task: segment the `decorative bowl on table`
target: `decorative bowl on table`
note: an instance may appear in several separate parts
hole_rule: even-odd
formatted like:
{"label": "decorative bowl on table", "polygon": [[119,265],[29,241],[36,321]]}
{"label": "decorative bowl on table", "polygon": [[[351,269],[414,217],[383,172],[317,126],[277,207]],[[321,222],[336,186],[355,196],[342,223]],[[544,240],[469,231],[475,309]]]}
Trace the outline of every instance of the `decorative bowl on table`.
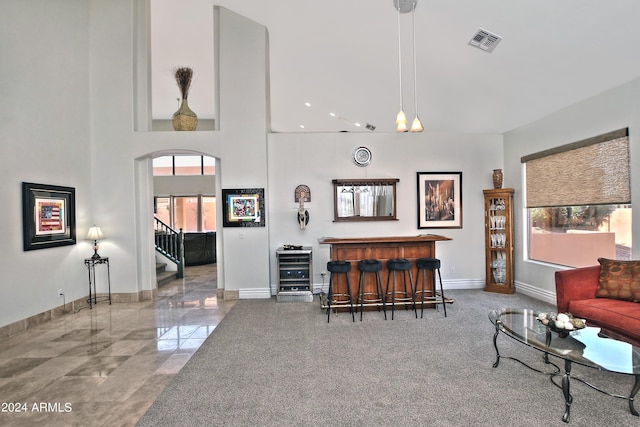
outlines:
{"label": "decorative bowl on table", "polygon": [[543,312],[538,314],[537,320],[547,327],[548,329],[557,333],[560,338],[564,338],[568,336],[570,332],[584,328],[586,324],[584,319],[574,318],[571,313],[559,313],[557,314],[552,312],[546,313]]}

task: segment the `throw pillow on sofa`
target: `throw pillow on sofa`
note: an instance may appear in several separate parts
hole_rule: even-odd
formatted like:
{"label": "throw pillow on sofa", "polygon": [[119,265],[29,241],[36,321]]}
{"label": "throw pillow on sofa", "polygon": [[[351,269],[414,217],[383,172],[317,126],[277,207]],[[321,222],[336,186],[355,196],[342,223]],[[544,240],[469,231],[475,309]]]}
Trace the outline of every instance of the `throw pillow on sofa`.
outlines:
{"label": "throw pillow on sofa", "polygon": [[616,299],[629,301],[640,302],[640,261],[630,261],[612,260],[604,258],[599,258],[598,261],[601,265],[598,288],[596,292],[596,297]]}

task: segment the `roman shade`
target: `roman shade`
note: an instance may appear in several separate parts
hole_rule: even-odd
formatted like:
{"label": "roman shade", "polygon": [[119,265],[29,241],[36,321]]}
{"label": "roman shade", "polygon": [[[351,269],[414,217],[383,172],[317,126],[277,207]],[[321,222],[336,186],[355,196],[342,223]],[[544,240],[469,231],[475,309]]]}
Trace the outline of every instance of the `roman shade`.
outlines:
{"label": "roman shade", "polygon": [[630,176],[628,130],[626,128],[592,138],[522,157],[520,162],[525,163],[526,185],[526,204],[527,208],[608,204],[630,204]]}

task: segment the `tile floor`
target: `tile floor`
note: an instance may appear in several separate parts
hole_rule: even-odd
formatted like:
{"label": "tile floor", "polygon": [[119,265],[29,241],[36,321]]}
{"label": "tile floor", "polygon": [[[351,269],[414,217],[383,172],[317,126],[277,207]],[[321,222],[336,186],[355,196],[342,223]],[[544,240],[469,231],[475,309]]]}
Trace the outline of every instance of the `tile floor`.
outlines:
{"label": "tile floor", "polygon": [[71,313],[0,342],[0,426],[31,426],[36,425],[59,426],[133,426],[172,379],[176,375],[233,306],[234,301],[218,301],[216,297],[216,264],[187,267],[184,279],[178,279],[160,288],[157,300],[131,304],[109,304],[100,302],[94,308]]}

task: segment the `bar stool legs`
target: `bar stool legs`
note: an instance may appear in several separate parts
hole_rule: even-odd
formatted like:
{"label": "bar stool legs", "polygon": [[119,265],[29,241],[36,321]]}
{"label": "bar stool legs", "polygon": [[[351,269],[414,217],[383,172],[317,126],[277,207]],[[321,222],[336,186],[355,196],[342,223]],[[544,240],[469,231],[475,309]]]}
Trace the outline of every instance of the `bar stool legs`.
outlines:
{"label": "bar stool legs", "polygon": [[[330,277],[327,304],[327,321],[329,324],[331,312],[331,304],[338,305],[342,305],[349,304],[349,310],[352,316],[352,321],[356,322],[353,307],[353,300],[351,290],[349,274],[351,270],[351,263],[344,261],[331,261],[327,263],[327,269],[330,273]],[[334,293],[334,274],[344,273],[346,280],[346,293]]]}
{"label": "bar stool legs", "polygon": [[[394,319],[395,307],[395,302],[411,302],[416,317],[417,319],[417,311],[415,303],[415,292],[411,270],[411,261],[407,259],[389,259],[387,262],[388,273],[385,297],[387,301],[391,297],[392,316],[392,320]],[[402,272],[403,282],[403,290],[396,290],[396,272]],[[393,276],[392,287],[390,291],[389,287],[391,276]],[[407,273],[409,277],[409,289],[407,289]],[[401,297],[397,296],[399,295],[404,295]]]}
{"label": "bar stool legs", "polygon": [[[387,318],[385,301],[380,274],[382,267],[381,261],[377,260],[362,260],[358,262],[358,268],[360,272],[360,276],[358,286],[358,301],[360,305],[360,319],[362,322],[363,312],[363,303],[380,303],[384,312],[385,321]],[[375,273],[375,277],[376,285],[375,292],[365,292],[364,286],[365,274],[369,272]]]}
{"label": "bar stool legs", "polygon": [[[436,306],[441,302],[443,306],[444,315],[447,317],[446,306],[440,270],[441,263],[439,259],[433,258],[420,258],[416,260],[416,266],[418,270],[418,278],[416,284],[416,302],[417,300],[417,293],[421,293],[421,318],[423,317],[425,296],[425,292],[430,292],[430,290],[425,291],[426,275],[427,270],[429,270],[431,275],[433,285],[435,286],[435,275],[436,269],[438,274],[440,289],[440,293],[439,297],[436,292],[431,298],[435,301]],[[422,279],[421,289],[418,291],[418,282]]]}

